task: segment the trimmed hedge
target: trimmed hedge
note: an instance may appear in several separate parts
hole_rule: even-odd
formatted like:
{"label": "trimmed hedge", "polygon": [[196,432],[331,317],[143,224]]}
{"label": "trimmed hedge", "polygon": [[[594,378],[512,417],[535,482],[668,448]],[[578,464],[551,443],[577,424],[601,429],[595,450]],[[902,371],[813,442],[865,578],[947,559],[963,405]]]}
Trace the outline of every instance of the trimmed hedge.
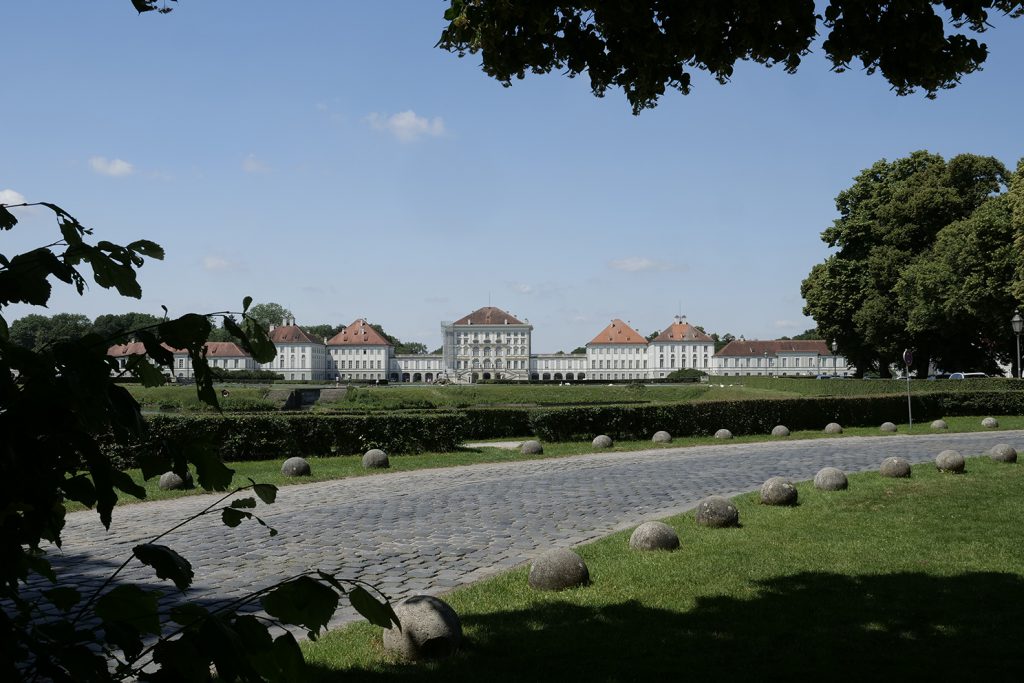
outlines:
{"label": "trimmed hedge", "polygon": [[138,453],[153,452],[162,440],[178,445],[201,440],[211,442],[223,461],[284,459],[293,456],[320,456],[361,453],[372,448],[380,448],[390,453],[408,453],[455,450],[466,438],[464,417],[457,413],[438,413],[430,415],[326,415],[310,413],[263,415],[155,415],[146,417],[148,436],[143,442],[124,445],[108,441],[103,450],[122,467],[136,467]]}
{"label": "trimmed hedge", "polygon": [[[616,439],[643,440],[662,428],[677,436],[709,435],[724,427],[737,435],[767,433],[777,424],[785,424],[791,429],[820,429],[833,420],[845,426],[876,426],[886,421],[903,422],[907,409],[906,396],[882,396],[874,397],[828,397],[642,405],[586,406],[563,408],[478,408],[443,412],[336,414],[314,412],[234,415],[147,415],[148,437],[144,442],[125,445],[107,441],[104,451],[122,467],[137,467],[136,454],[152,451],[161,440],[180,445],[200,438],[210,441],[223,461],[282,459],[293,456],[319,456],[362,453],[371,448],[380,448],[390,453],[442,452],[455,450],[467,439],[520,437],[532,434],[545,441],[589,440],[596,434],[606,434]],[[925,422],[946,416],[1024,414],[1024,391],[934,393],[911,396],[915,422]]]}
{"label": "trimmed hedge", "polygon": [[[704,436],[713,434],[717,429],[727,428],[737,435],[767,433],[778,423],[797,430],[821,429],[829,422],[837,422],[845,426],[872,426],[887,421],[901,422],[907,414],[906,396],[880,396],[876,397],[828,397],[695,403],[626,407],[577,407],[534,411],[531,415],[532,432],[542,440],[559,441],[587,439],[596,434],[606,434],[616,439],[638,440],[649,438],[656,430],[666,430],[677,436]],[[1024,392],[958,392],[918,395],[911,398],[915,421],[928,421],[945,416],[980,414],[1024,414]]]}

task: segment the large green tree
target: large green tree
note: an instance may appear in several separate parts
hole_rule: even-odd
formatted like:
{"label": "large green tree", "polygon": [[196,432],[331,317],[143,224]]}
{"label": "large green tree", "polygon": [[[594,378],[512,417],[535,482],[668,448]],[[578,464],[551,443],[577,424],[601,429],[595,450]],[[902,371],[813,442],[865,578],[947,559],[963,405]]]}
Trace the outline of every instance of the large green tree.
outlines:
{"label": "large green tree", "polygon": [[572,77],[587,74],[594,95],[603,96],[608,88],[622,88],[635,113],[654,106],[668,88],[689,94],[694,73],[706,72],[720,83],[729,82],[737,61],[750,61],[795,73],[820,31],[826,36],[820,47],[835,72],[859,65],[870,74],[879,72],[900,96],[922,89],[930,97],[959,83],[962,76],[978,70],[988,57],[988,47],[977,38],[999,13],[1015,19],[1024,13],[1024,3],[1010,0],[902,0],[898,1],[835,0],[819,3],[807,0],[599,0],[511,2],[507,0],[450,0],[439,47],[459,55],[479,54],[483,71],[506,86],[530,73],[543,74],[556,71]]}
{"label": "large green tree", "polygon": [[[1014,242],[1016,255],[1024,255],[1024,157],[1018,163],[1015,176],[1011,181],[1010,188],[1007,194],[1007,199],[1011,213],[1011,218],[1014,228]],[[1011,291],[1024,308],[1024,256],[1018,262],[1015,280]]]}
{"label": "large green tree", "polygon": [[46,316],[38,314],[30,314],[13,322],[10,327],[10,334],[15,343],[37,351],[54,343],[63,340],[78,338],[90,332],[92,327],[92,323],[87,316],[79,314],[59,313],[52,316]]}
{"label": "large green tree", "polygon": [[103,338],[109,340],[111,344],[118,343],[124,343],[134,339],[135,335],[130,334],[131,331],[155,326],[161,322],[162,318],[146,313],[131,312],[119,314],[104,314],[96,317],[92,324],[92,332]]}
{"label": "large green tree", "polygon": [[249,315],[260,322],[267,328],[271,325],[278,326],[282,325],[286,319],[294,319],[294,315],[291,311],[280,304],[275,302],[253,304],[249,311]]}
{"label": "large green tree", "polygon": [[841,350],[861,372],[874,368],[887,377],[890,364],[899,362],[904,348],[916,350],[914,366],[923,375],[932,359],[939,358],[942,340],[936,337],[933,326],[909,325],[909,300],[898,295],[901,278],[919,262],[930,258],[941,230],[972,215],[990,196],[1003,190],[1010,174],[996,158],[964,154],[947,161],[940,156],[921,151],[891,162],[882,160],[860,173],[850,188],[840,193],[835,202],[841,216],[821,234],[824,242],[838,250],[823,263],[815,265],[800,287],[805,300],[804,313],[814,318],[823,337],[837,340]]}
{"label": "large green tree", "polygon": [[1005,196],[996,196],[987,200],[966,219],[952,223],[940,231],[927,258],[919,259],[902,273],[895,289],[901,309],[907,312],[907,329],[910,334],[931,338],[934,359],[939,366],[947,370],[975,370],[998,373],[997,363],[1011,362],[1016,375],[1016,361],[1009,321],[1018,303],[1011,290],[1015,271],[1022,259],[1014,247],[1010,204]]}

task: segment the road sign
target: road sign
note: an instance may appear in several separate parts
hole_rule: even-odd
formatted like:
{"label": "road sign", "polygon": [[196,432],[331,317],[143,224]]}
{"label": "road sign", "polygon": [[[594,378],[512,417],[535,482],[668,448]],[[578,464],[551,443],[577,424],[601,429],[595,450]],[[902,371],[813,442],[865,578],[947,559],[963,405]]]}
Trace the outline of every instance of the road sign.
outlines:
{"label": "road sign", "polygon": [[909,366],[913,364],[913,355],[911,349],[906,349],[903,353],[903,360],[906,366],[910,367]]}

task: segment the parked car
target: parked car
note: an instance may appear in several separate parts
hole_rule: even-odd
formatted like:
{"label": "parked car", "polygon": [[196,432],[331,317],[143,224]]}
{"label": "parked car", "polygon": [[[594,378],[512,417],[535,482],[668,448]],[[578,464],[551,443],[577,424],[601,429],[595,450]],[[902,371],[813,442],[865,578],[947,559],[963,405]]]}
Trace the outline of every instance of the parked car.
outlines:
{"label": "parked car", "polygon": [[954,380],[970,379],[979,378],[985,378],[988,376],[982,372],[956,372],[949,375],[949,379]]}

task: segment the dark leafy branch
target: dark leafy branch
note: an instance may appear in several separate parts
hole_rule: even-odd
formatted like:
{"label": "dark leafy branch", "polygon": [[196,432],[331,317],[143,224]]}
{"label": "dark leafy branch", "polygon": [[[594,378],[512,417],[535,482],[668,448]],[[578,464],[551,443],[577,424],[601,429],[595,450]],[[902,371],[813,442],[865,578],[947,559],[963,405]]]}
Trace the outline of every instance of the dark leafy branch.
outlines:
{"label": "dark leafy branch", "polygon": [[[148,258],[162,259],[163,249],[144,239],[123,246],[90,238],[94,232],[54,203],[38,203],[54,213],[62,239],[12,258],[0,254],[0,466],[0,680],[109,681],[131,678],[159,681],[208,680],[211,663],[223,680],[302,681],[303,655],[290,631],[274,637],[269,628],[298,624],[315,637],[326,625],[342,595],[372,622],[387,626],[398,623],[384,595],[371,593],[363,582],[313,570],[212,609],[188,601],[163,614],[158,610],[161,592],[118,581],[124,568],[135,559],[183,593],[189,590],[196,572],[187,558],[158,540],[202,515],[218,514],[228,527],[251,519],[277,533],[254,513],[258,500],[271,505],[276,499],[277,487],[251,481],[145,543],[138,544],[102,586],[86,598],[61,579],[44,556],[47,545],[61,546],[67,500],[96,509],[104,526],[110,528],[119,492],[142,498],[146,491],[100,449],[99,441],[132,450],[147,480],[171,469],[182,476],[193,467],[201,487],[222,492],[230,488],[234,472],[221,461],[208,437],[145,440],[148,429],[135,398],[111,378],[122,370],[106,353],[109,336],[87,333],[31,348],[12,340],[2,309],[11,304],[46,305],[52,293],[51,280],[66,283],[84,295],[87,274],[99,286],[133,298],[142,296],[136,273]],[[125,370],[147,386],[166,381],[161,368],[173,365],[173,349],[186,349],[196,373],[198,398],[218,408],[206,355],[210,317],[191,313],[134,330],[146,353],[130,359]],[[247,296],[237,317],[222,312],[226,330],[259,362],[272,361],[276,352],[262,325],[247,314],[252,301]],[[0,230],[12,230],[19,224],[9,205],[0,205]],[[52,586],[29,597],[22,592],[33,576],[43,577]],[[257,600],[269,616],[240,615],[237,610]],[[46,606],[50,605],[62,615],[54,618]]]}
{"label": "dark leafy branch", "polygon": [[897,2],[854,0],[831,0],[823,6],[810,0],[693,0],[685,3],[666,0],[582,0],[575,2],[483,0],[451,0],[438,47],[461,56],[479,53],[483,71],[507,87],[530,72],[543,75],[558,69],[570,77],[587,74],[593,93],[600,98],[610,87],[622,88],[635,113],[654,107],[668,88],[690,94],[694,73],[704,72],[723,85],[731,79],[737,61],[750,61],[794,73],[809,52],[821,26],[826,36],[822,47],[834,71],[841,72],[858,63],[869,75],[879,71],[899,96],[923,89],[928,97],[958,84],[962,76],[979,70],[989,54],[987,46],[971,36],[947,32],[947,24],[979,34],[988,29],[992,13],[1018,19],[1024,12],[1024,3],[1011,0],[904,0]]}

